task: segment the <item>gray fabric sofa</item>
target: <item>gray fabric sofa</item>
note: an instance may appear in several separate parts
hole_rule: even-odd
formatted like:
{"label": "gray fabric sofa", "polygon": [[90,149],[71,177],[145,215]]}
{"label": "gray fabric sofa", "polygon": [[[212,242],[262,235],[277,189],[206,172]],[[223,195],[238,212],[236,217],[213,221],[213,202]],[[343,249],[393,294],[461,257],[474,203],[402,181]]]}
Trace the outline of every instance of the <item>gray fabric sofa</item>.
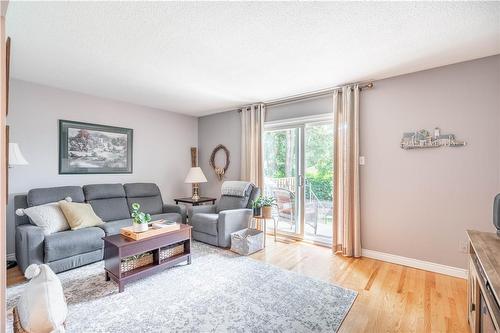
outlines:
{"label": "gray fabric sofa", "polygon": [[70,186],[32,189],[25,195],[18,195],[14,197],[14,211],[20,208],[25,208],[62,200],[67,197],[71,197],[73,202],[86,202],[90,204],[95,212],[105,223],[101,226],[58,232],[45,236],[40,227],[32,224],[27,216],[15,216],[16,232],[15,238],[16,248],[16,257],[19,267],[23,271],[32,263],[44,263],[49,265],[55,272],[59,272],[102,260],[103,256],[103,242],[102,237],[119,233],[121,228],[132,224],[130,209],[132,203],[137,202],[141,204],[141,210],[152,215],[153,220],[162,219],[174,220],[180,223],[186,223],[186,211],[184,207],[164,204],[162,200],[160,191],[156,184],[150,183],[131,183],[129,184],[97,184],[81,186]]}
{"label": "gray fabric sofa", "polygon": [[193,239],[209,244],[226,248],[231,246],[231,233],[247,228],[252,215],[251,203],[260,195],[260,189],[254,185],[252,183],[243,197],[235,196],[222,195],[216,205],[193,206],[189,211],[189,224],[193,227],[192,232]]}

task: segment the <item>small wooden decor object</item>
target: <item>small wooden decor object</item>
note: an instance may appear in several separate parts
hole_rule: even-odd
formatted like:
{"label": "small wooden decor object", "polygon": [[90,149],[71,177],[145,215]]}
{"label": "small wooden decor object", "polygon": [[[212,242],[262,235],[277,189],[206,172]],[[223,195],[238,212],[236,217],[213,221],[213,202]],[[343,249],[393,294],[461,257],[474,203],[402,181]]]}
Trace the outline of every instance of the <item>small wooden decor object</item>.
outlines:
{"label": "small wooden decor object", "polygon": [[[212,153],[209,161],[210,165],[214,170],[220,182],[224,177],[224,175],[228,169],[230,162],[230,153],[228,149],[224,145],[220,144],[219,145],[215,147]],[[220,149],[221,150],[225,153],[225,165],[222,167],[216,166],[215,161],[216,155]]]}
{"label": "small wooden decor object", "polygon": [[191,147],[191,167],[197,167],[197,148],[195,147]]}
{"label": "small wooden decor object", "polygon": [[[159,229],[153,229],[151,226],[148,231],[138,233],[134,231],[132,226],[128,227],[121,228],[120,231],[121,234],[127,237],[135,240],[139,240],[147,238],[165,233],[180,229],[180,226],[177,222],[176,224],[170,225],[167,226]],[[157,222],[159,221],[155,221],[153,222]]]}

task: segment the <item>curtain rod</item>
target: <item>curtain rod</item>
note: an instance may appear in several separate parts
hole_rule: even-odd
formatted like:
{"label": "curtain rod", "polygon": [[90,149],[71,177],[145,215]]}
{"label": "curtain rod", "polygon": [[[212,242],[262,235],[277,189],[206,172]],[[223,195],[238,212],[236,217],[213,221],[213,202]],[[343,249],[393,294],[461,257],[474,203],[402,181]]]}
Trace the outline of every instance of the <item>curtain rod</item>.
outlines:
{"label": "curtain rod", "polygon": [[[334,87],[322,90],[294,95],[278,99],[266,101],[262,102],[266,107],[279,105],[301,100],[324,96],[331,94],[336,90],[342,88],[342,86]],[[359,89],[362,90],[368,88],[373,88],[374,85],[373,82],[363,83],[359,84]],[[241,108],[247,107],[243,106],[237,109],[227,110],[232,111],[238,110],[237,111],[241,112]],[[259,104],[258,102],[253,104]]]}
{"label": "curtain rod", "polygon": [[[268,101],[263,103],[266,107],[269,106],[273,106],[283,104],[300,100],[323,96],[331,94],[336,90],[342,88],[342,86],[337,86],[339,87],[335,87],[323,90],[312,92],[294,95],[283,98]],[[360,90],[373,87],[373,82],[368,83],[358,85]]]}

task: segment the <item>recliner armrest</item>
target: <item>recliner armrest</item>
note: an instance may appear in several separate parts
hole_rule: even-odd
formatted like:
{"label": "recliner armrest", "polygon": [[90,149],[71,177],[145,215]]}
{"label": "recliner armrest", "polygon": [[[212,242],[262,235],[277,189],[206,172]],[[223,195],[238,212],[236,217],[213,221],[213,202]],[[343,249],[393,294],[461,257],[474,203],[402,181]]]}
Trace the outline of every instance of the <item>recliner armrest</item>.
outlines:
{"label": "recliner armrest", "polygon": [[16,233],[15,238],[16,242],[16,259],[19,266],[23,273],[30,264],[44,264],[44,242],[45,236],[41,227],[36,226],[29,224],[24,224],[16,227]]}
{"label": "recliner armrest", "polygon": [[224,247],[230,247],[231,239],[231,233],[247,228],[253,213],[252,209],[235,209],[233,210],[227,210],[219,212],[218,229],[218,242],[219,246]]}
{"label": "recliner armrest", "polygon": [[200,213],[215,214],[216,212],[216,206],[214,205],[201,205],[197,206],[193,206],[189,208],[188,209],[188,217],[191,217],[196,214]]}
{"label": "recliner armrest", "polygon": [[182,223],[185,224],[186,224],[187,215],[186,208],[185,206],[176,205],[168,204],[164,204],[162,210],[163,213],[177,213],[181,215],[182,217]]}

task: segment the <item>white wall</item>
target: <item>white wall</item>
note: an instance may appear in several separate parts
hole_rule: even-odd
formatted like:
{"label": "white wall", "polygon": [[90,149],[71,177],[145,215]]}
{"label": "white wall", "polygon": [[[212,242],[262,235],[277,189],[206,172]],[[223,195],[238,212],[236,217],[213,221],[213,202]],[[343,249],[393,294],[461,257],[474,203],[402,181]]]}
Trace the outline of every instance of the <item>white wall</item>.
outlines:
{"label": "white wall", "polygon": [[[459,252],[459,243],[466,240],[465,229],[492,231],[492,206],[494,195],[500,191],[500,55],[485,58],[442,67],[374,82],[375,88],[364,90],[361,94],[361,154],[366,157],[366,165],[361,167],[362,248],[458,267],[465,267],[465,255]],[[199,138],[200,150],[205,150],[217,143],[232,143],[240,140],[239,118],[236,113],[224,113],[199,118]],[[409,151],[402,150],[399,145],[403,132],[424,128],[430,130],[437,126],[441,127],[443,133],[451,133],[468,142],[467,147]],[[332,112],[331,97],[268,108],[266,121]],[[237,144],[231,152],[234,160],[239,159],[240,151]],[[240,170],[232,172],[231,179],[238,179]]]}
{"label": "white wall", "polygon": [[[197,118],[156,109],[119,102],[16,80],[11,80],[9,113],[7,121],[10,126],[10,141],[18,143],[30,165],[11,168],[9,179],[9,203],[7,221],[7,253],[14,253],[14,227],[12,202],[13,194],[27,192],[30,188],[97,183],[153,182],[158,184],[165,202],[172,203],[173,197],[190,195],[190,186],[182,183],[191,165],[189,148],[197,146]],[[133,155],[133,174],[99,175],[58,175],[58,123],[59,119],[79,121],[130,128],[134,129]]]}

